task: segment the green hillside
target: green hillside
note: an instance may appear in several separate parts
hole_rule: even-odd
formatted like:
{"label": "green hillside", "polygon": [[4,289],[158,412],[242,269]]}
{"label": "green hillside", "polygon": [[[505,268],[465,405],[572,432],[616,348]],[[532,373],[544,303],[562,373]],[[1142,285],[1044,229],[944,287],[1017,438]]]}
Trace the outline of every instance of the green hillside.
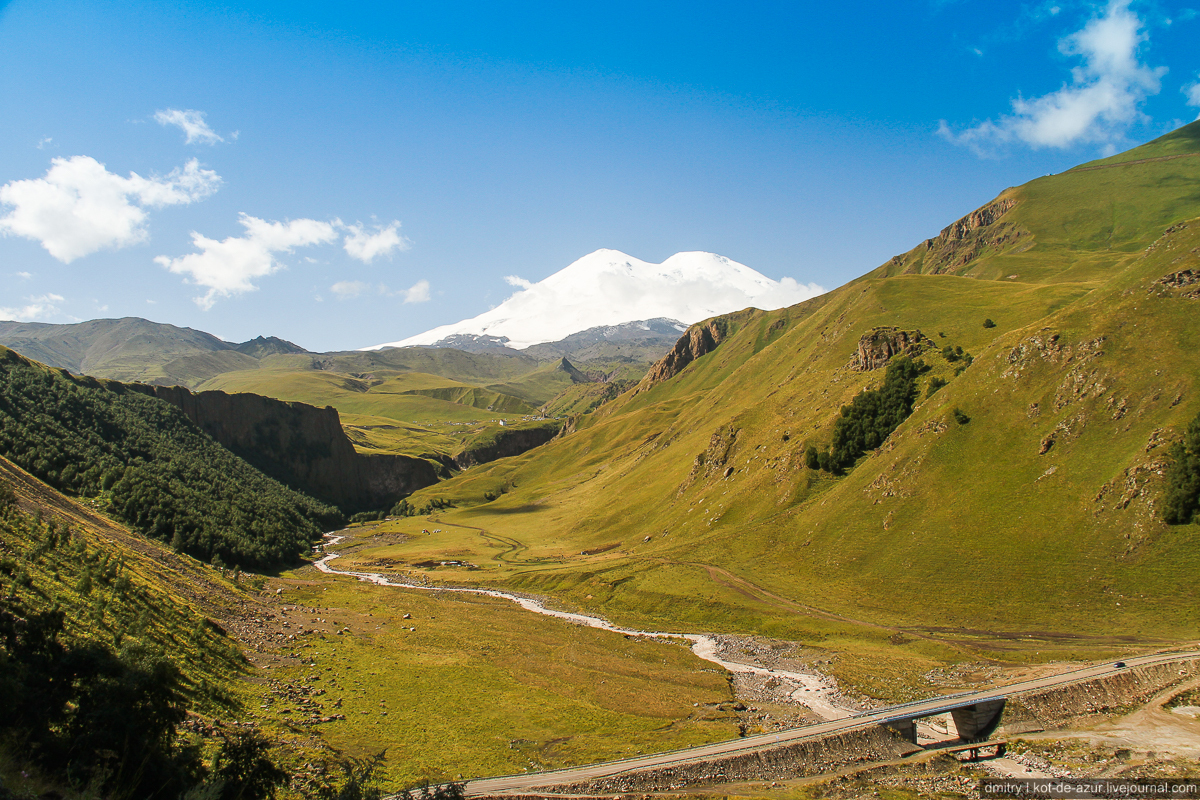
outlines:
{"label": "green hillside", "polygon": [[[1200,262],[1200,122],[1132,151],[1015,188],[919,246],[825,296],[776,312],[744,312],[719,320],[725,339],[670,378],[642,384],[573,423],[571,433],[521,457],[488,465],[417,494],[457,503],[440,521],[487,530],[489,538],[465,538],[455,556],[482,565],[468,580],[494,580],[548,593],[612,616],[720,630],[756,631],[787,638],[857,636],[883,646],[898,661],[949,652],[1036,659],[1195,638],[1200,622],[1195,575],[1200,565],[1200,525],[1167,526],[1158,514],[1169,447],[1199,412]],[[864,389],[881,385],[884,370],[863,368],[881,341],[906,342],[929,369],[918,377],[916,409],[885,442],[841,477],[807,467],[805,448],[828,446],[839,411]],[[433,545],[419,541],[387,550],[400,561],[428,559]]]}
{"label": "green hillside", "polygon": [[[261,337],[239,344],[225,342],[210,334],[136,318],[58,325],[38,323],[0,322],[0,344],[53,367],[93,377],[206,390],[253,393],[281,400],[336,407],[343,417],[367,417],[374,421],[346,429],[361,452],[402,454],[448,464],[478,439],[482,429],[493,439],[503,434],[503,424],[595,408],[616,395],[615,388],[640,377],[665,347],[667,336],[635,326],[640,338],[609,341],[595,331],[584,331],[560,342],[541,345],[529,353],[499,348],[476,352],[424,347],[314,354],[276,337]],[[560,363],[569,354],[582,369]]]}
{"label": "green hillside", "polygon": [[0,348],[0,454],[55,488],[72,495],[89,498],[94,505],[146,535],[204,560],[218,559],[231,565],[264,567],[290,562],[307,553],[324,528],[340,523],[341,513],[267,477],[207,436],[174,406],[116,383],[74,377],[29,360],[6,348]]}
{"label": "green hillside", "polygon": [[196,731],[208,726],[181,726],[185,718],[229,721],[245,717],[244,681],[251,670],[238,646],[221,625],[248,611],[261,613],[261,604],[194,561],[146,541],[48,488],[0,457],[0,686],[6,699],[0,726],[0,781],[9,797],[46,796],[97,797],[123,796],[170,797],[215,776],[208,768],[223,742],[247,741],[240,732],[209,733],[207,741]]}

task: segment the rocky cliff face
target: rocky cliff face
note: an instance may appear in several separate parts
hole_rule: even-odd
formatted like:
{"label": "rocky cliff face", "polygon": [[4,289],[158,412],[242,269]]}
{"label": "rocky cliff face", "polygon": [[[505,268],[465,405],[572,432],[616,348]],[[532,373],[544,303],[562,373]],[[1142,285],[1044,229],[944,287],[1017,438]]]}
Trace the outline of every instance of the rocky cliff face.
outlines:
{"label": "rocky cliff face", "polygon": [[937,236],[926,240],[908,253],[894,257],[884,265],[888,275],[909,274],[960,274],[977,258],[989,252],[999,252],[1015,249],[1017,253],[1032,246],[1032,235],[1027,229],[1006,219],[1006,214],[1018,205],[1019,200],[1008,190],[998,198],[944,228]]}
{"label": "rocky cliff face", "polygon": [[897,355],[915,356],[924,350],[933,346],[932,342],[918,330],[907,331],[894,327],[876,327],[861,336],[854,359],[849,366],[856,371],[868,371],[878,369],[886,365],[891,358]]}
{"label": "rocky cliff face", "polygon": [[654,364],[643,378],[636,391],[641,392],[678,374],[693,361],[714,350],[728,336],[728,325],[723,318],[718,317],[690,327],[663,358]]}
{"label": "rocky cliff face", "polygon": [[454,464],[460,469],[466,469],[476,465],[490,462],[502,458],[519,455],[529,450],[546,443],[559,434],[559,428],[551,424],[539,427],[519,428],[502,431],[496,434],[493,440],[482,446],[468,447],[454,457]]}
{"label": "rocky cliff face", "polygon": [[182,387],[130,386],[174,405],[215,440],[262,471],[293,488],[340,507],[345,512],[389,507],[402,497],[439,480],[434,467],[425,460],[399,455],[364,455],[357,453],[342,429],[338,412],[332,407],[319,408],[301,403],[285,402],[252,394],[228,394],[218,391],[193,393]]}

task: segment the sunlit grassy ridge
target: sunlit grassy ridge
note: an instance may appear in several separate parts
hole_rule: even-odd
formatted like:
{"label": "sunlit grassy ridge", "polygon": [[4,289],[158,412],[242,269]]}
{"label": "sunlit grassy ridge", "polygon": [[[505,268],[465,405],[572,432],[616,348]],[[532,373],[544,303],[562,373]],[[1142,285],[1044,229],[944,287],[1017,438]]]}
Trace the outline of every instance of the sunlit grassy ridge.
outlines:
{"label": "sunlit grassy ridge", "polygon": [[[987,223],[916,249],[836,291],[790,309],[732,315],[728,340],[670,380],[625,395],[578,421],[574,432],[522,457],[485,466],[417,495],[449,498],[460,507],[442,517],[521,543],[520,558],[500,561],[485,547],[476,556],[492,569],[471,573],[557,594],[611,614],[649,617],[663,623],[779,632],[800,623],[765,599],[769,595],[855,620],[992,652],[1085,649],[1195,637],[1200,621],[1193,575],[1200,564],[1200,526],[1167,527],[1155,515],[1167,445],[1200,410],[1197,300],[1184,289],[1165,290],[1154,282],[1166,274],[1196,268],[1200,235],[1200,124],[1139,148],[1134,164],[1112,159],[1005,191],[1014,204]],[[879,449],[841,479],[805,468],[804,446],[826,444],[839,409],[883,374],[850,369],[860,336],[878,325],[920,331],[932,340],[917,410]],[[934,275],[923,271],[923,257],[936,249],[968,261]],[[975,360],[950,362],[939,353],[943,346],[961,347]],[[758,588],[722,586],[713,568]],[[949,383],[926,400],[932,377]],[[489,504],[483,496],[507,491]]]}

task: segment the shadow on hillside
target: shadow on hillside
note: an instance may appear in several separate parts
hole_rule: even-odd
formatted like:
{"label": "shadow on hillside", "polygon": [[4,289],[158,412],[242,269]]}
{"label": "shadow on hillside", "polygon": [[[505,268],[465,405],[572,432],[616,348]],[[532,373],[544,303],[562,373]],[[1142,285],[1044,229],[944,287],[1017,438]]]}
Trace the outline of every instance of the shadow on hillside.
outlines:
{"label": "shadow on hillside", "polygon": [[532,513],[540,508],[537,504],[525,504],[524,505],[506,508],[481,507],[473,510],[483,513],[505,515]]}

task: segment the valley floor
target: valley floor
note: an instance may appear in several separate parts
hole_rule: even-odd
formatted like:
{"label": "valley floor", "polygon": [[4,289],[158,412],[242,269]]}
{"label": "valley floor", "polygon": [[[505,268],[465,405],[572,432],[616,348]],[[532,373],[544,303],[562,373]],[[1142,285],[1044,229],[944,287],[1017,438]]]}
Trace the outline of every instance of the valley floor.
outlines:
{"label": "valley floor", "polygon": [[[436,519],[412,518],[339,531],[348,538],[328,548],[341,554],[332,567],[384,573],[415,588],[381,585],[307,566],[272,579],[263,595],[272,609],[232,632],[248,643],[259,674],[257,716],[284,733],[286,744],[308,754],[296,790],[317,785],[340,754],[361,758],[387,750],[383,785],[392,790],[419,783],[543,770],[662,751],[782,729],[893,701],[872,693],[873,683],[847,681],[836,665],[848,658],[866,672],[870,649],[848,654],[833,647],[757,635],[722,634],[705,637],[710,657],[734,667],[733,673],[699,657],[683,643],[600,629],[532,613],[508,599],[449,591],[438,573],[472,574],[450,545],[422,568],[395,556],[397,548],[412,548],[450,530]],[[713,787],[705,796],[836,797],[856,786],[890,785],[898,798],[966,790],[987,767],[958,764],[945,754],[828,779]],[[1177,762],[1195,765],[1200,750],[1171,750],[1105,719],[1074,733],[1032,734],[990,769],[1033,770],[1059,750],[1094,754],[1129,751],[1120,763],[1155,770],[1172,770]],[[1076,666],[1064,659],[1030,663],[961,657],[956,659],[923,658],[916,664],[879,659],[880,673],[912,681],[917,671],[929,695],[1058,673]],[[1184,742],[1200,743],[1200,722],[1161,710],[1146,717],[1175,724]],[[519,541],[492,542],[501,558],[520,551]]]}

